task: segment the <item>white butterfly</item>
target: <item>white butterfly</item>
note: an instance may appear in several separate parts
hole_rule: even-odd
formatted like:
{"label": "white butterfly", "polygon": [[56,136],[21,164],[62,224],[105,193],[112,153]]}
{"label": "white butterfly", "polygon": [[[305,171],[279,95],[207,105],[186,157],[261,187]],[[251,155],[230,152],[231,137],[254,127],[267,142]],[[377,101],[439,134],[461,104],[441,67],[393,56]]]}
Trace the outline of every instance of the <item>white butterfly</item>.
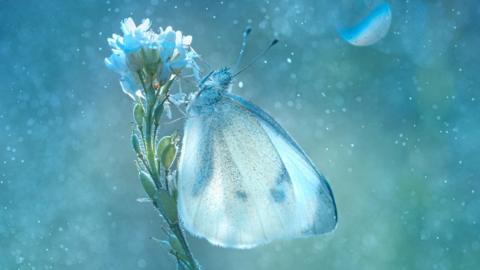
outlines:
{"label": "white butterfly", "polygon": [[320,234],[334,230],[337,222],[337,212],[331,189],[325,179],[301,148],[273,118],[253,104],[227,91],[232,79],[232,73],[227,67],[210,73],[200,83],[200,89],[188,105],[181,152],[178,165],[178,207],[179,215],[184,227],[194,235],[202,237],[219,246],[237,248],[251,248],[280,238],[294,238]]}

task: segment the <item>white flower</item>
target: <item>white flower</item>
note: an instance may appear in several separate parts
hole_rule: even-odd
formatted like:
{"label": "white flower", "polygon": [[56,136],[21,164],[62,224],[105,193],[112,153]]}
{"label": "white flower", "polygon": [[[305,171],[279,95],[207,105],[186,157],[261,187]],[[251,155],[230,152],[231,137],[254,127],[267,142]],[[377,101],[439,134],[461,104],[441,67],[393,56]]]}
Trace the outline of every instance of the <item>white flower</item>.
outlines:
{"label": "white flower", "polygon": [[143,89],[142,82],[147,84],[157,80],[160,84],[164,84],[173,74],[181,75],[182,71],[186,68],[194,69],[198,68],[194,60],[197,56],[196,52],[191,48],[192,36],[183,36],[180,31],[175,31],[169,26],[164,31],[161,27],[159,33],[150,30],[151,24],[150,19],[145,19],[138,27],[130,17],[121,22],[122,36],[115,34],[107,40],[112,50],[112,55],[104,60],[107,67],[120,74],[120,81],[123,91],[131,97],[135,99],[136,92]]}
{"label": "white flower", "polygon": [[165,29],[166,30],[160,29],[159,41],[161,45],[160,54],[163,64],[163,68],[158,80],[162,82],[168,80],[172,73],[179,74],[185,68],[198,69],[194,60],[198,56],[195,51],[191,48],[192,36],[183,36],[180,31],[173,31],[170,26]]}

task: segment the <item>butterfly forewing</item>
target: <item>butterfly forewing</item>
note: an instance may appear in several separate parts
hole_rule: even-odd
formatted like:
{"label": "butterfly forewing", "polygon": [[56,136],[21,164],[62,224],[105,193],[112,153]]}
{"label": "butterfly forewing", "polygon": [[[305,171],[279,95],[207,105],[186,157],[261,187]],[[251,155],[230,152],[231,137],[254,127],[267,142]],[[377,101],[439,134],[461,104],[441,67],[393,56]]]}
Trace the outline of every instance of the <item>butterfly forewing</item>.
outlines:
{"label": "butterfly forewing", "polygon": [[[318,170],[310,159],[291,137],[273,118],[260,108],[240,97],[228,93],[226,96],[254,114],[268,135],[288,172],[298,199],[299,207],[308,211],[315,211],[315,218],[311,227],[303,233],[306,234],[319,234],[331,231],[336,227],[337,221],[337,212],[333,194],[329,185],[325,178]],[[303,212],[299,209],[298,215]],[[305,207],[301,207],[302,203]],[[304,196],[302,200],[302,193]]]}
{"label": "butterfly forewing", "polygon": [[197,106],[191,106],[185,128],[182,150],[179,163],[178,194],[179,213],[184,226],[191,233],[205,238],[212,243],[226,247],[247,248],[281,238],[299,237],[303,235],[323,233],[332,230],[336,223],[336,213],[334,200],[327,183],[303,152],[284,130],[267,114],[252,104],[236,96],[229,94],[223,94],[216,103]]}

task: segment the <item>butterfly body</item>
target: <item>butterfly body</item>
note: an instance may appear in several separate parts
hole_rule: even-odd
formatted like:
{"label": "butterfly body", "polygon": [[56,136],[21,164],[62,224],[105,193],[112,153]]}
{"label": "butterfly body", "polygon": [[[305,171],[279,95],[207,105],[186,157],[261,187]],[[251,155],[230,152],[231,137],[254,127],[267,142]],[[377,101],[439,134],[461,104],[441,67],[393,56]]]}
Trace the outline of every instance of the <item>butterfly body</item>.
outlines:
{"label": "butterfly body", "polygon": [[232,79],[232,75],[229,68],[224,68],[217,71],[212,72],[203,79],[199,86],[200,89],[193,100],[190,104],[189,109],[191,111],[196,109],[194,108],[204,108],[217,102],[221,99],[223,93],[227,91],[231,84]]}
{"label": "butterfly body", "polygon": [[336,207],[330,187],[326,181],[303,151],[277,122],[265,112],[251,103],[227,91],[231,83],[232,77],[229,69],[222,69],[211,73],[200,83],[200,89],[188,106],[181,153],[178,168],[178,207],[180,218],[185,228],[193,234],[205,238],[212,243],[225,247],[242,248],[250,248],[276,239],[301,237],[329,232],[335,228],[337,220]]}

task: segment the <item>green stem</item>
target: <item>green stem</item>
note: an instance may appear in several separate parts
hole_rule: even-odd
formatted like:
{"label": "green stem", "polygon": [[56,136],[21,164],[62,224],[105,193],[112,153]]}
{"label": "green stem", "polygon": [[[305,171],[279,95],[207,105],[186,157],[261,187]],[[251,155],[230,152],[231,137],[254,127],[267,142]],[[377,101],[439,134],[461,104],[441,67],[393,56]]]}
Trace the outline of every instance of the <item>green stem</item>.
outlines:
{"label": "green stem", "polygon": [[189,265],[191,270],[197,270],[199,269],[198,265],[191,252],[183,232],[178,222],[172,224],[170,224],[170,228],[175,235],[178,239],[179,240],[185,255],[187,256]]}
{"label": "green stem", "polygon": [[148,105],[147,110],[145,117],[146,128],[145,133],[145,144],[147,161],[148,161],[151,172],[153,174],[152,176],[155,181],[159,181],[159,178],[156,172],[157,172],[157,168],[155,160],[155,156],[154,143],[152,133],[152,116],[153,106]]}
{"label": "green stem", "polygon": [[[155,95],[152,89],[147,89],[140,72],[139,75],[146,94],[146,113],[144,117],[145,123],[145,136],[141,135],[145,146],[146,166],[149,173],[154,181],[157,188],[168,189],[167,184],[167,172],[163,177],[165,178],[163,182],[160,181],[161,175],[159,169],[161,165],[157,163],[155,158],[157,154],[155,148],[156,134],[158,126],[154,125],[153,112],[159,98],[158,91]],[[164,210],[163,207],[154,200],[153,204],[167,222],[171,232],[179,241],[181,250],[173,250],[172,254],[176,257],[177,263],[184,262],[188,270],[199,270],[199,266],[194,258],[186,240],[184,233],[181,228],[178,221],[178,213],[169,216]],[[164,93],[168,93],[168,90],[171,85],[173,80],[170,80],[165,86]],[[166,194],[174,200],[175,196],[167,190]],[[176,201],[174,204],[176,210]],[[165,182],[165,186],[161,184]],[[160,101],[164,102],[165,100]]]}
{"label": "green stem", "polygon": [[164,212],[163,208],[155,201],[152,202],[155,207],[166,221],[169,226],[170,231],[172,232],[179,241],[182,250],[176,250],[172,253],[176,258],[178,263],[180,261],[185,261],[185,259],[178,255],[180,253],[186,255],[186,263],[189,270],[198,270],[200,269],[198,264],[193,256],[186,239],[185,235],[178,222],[178,215],[175,216],[175,221],[169,220]]}

